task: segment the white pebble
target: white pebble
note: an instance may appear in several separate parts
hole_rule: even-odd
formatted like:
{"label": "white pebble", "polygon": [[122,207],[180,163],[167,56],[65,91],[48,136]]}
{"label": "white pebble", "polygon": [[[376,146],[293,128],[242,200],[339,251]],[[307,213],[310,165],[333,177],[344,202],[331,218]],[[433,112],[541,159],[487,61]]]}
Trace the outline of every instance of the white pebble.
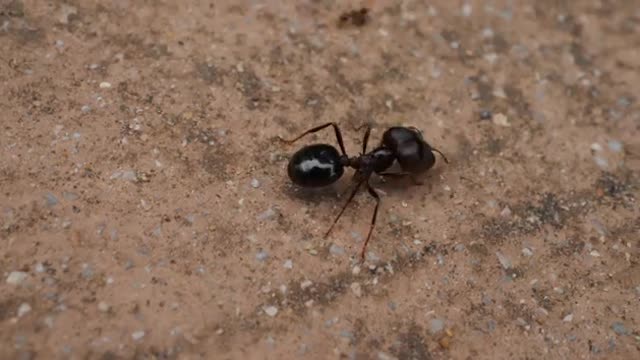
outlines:
{"label": "white pebble", "polygon": [[507,206],[501,211],[500,215],[503,217],[507,217],[511,216],[512,212],[508,206]]}
{"label": "white pebble", "polygon": [[494,115],[493,119],[492,119],[494,124],[500,126],[505,127],[509,127],[511,126],[508,120],[507,116],[501,113],[499,113]]}
{"label": "white pebble", "polygon": [[360,283],[356,282],[355,282],[350,285],[351,290],[355,296],[359,298],[360,297],[362,296],[362,288]]}
{"label": "white pebble", "polygon": [[501,265],[504,269],[508,269],[511,268],[512,265],[510,260],[500,252],[496,252],[496,256],[497,256],[499,261]]}
{"label": "white pebble", "polygon": [[260,185],[260,183],[258,179],[255,178],[251,180],[251,186],[254,188],[258,188]]}
{"label": "white pebble", "polygon": [[31,311],[32,309],[30,305],[26,303],[22,303],[19,307],[17,313],[18,317],[21,317],[25,315]]}
{"label": "white pebble", "polygon": [[99,86],[102,89],[108,89],[112,87],[111,83],[107,82],[101,82]]}
{"label": "white pebble", "polygon": [[486,39],[491,38],[494,36],[494,31],[490,28],[484,28],[482,32],[482,37]]}
{"label": "white pebble", "polygon": [[469,17],[472,13],[472,5],[468,3],[465,3],[462,7],[462,15],[466,17]]}
{"label": "white pebble", "polygon": [[110,306],[105,302],[104,301],[100,301],[98,305],[98,309],[102,312],[108,312],[110,310]]}
{"label": "white pebble", "polygon": [[361,270],[360,266],[354,266],[352,270],[352,274],[354,275],[358,275],[359,274]]}
{"label": "white pebble", "polygon": [[598,143],[592,143],[590,147],[592,151],[597,152],[601,152],[603,150],[602,146]]}
{"label": "white pebble", "polygon": [[303,289],[303,290],[313,285],[312,281],[308,280],[303,281],[300,285],[301,289]]}
{"label": "white pebble", "polygon": [[18,271],[12,271],[8,276],[6,280],[7,283],[13,285],[19,285],[25,281],[28,277],[28,274],[24,272]]}
{"label": "white pebble", "polygon": [[278,311],[277,307],[273,306],[268,306],[263,308],[264,311],[268,316],[273,317],[277,315]]}
{"label": "white pebble", "polygon": [[526,247],[522,249],[522,254],[527,257],[531,257],[533,254],[532,250],[528,248],[526,248]]}
{"label": "white pebble", "polygon": [[571,313],[567,315],[563,318],[563,322],[571,322],[573,318],[573,314]]}
{"label": "white pebble", "polygon": [[135,341],[141,340],[145,335],[145,331],[141,330],[140,330],[132,333],[132,339]]}
{"label": "white pebble", "polygon": [[293,263],[291,259],[287,259],[284,263],[284,265],[283,263],[284,268],[288,269],[292,269],[293,267]]}

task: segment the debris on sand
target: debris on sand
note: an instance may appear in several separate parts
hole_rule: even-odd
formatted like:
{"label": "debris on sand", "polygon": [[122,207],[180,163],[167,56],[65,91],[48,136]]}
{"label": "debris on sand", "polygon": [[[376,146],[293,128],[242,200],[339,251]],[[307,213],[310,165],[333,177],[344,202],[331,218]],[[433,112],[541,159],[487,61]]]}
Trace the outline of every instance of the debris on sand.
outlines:
{"label": "debris on sand", "polygon": [[369,9],[362,7],[364,8],[343,13],[339,19],[339,25],[344,26],[350,24],[354,26],[360,27],[366,25],[369,21]]}

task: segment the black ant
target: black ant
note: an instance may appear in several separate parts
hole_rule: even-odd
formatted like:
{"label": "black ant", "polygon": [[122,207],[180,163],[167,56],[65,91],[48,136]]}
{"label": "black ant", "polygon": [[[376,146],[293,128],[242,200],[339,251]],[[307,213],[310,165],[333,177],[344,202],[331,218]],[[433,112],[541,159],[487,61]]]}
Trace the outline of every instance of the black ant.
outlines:
{"label": "black ant", "polygon": [[[366,184],[368,192],[376,201],[369,231],[361,252],[361,260],[364,260],[366,248],[371,236],[375,224],[380,201],[380,197],[369,183],[370,176],[375,173],[381,176],[399,177],[408,176],[417,184],[422,184],[416,180],[415,176],[432,168],[435,163],[435,156],[433,152],[439,153],[447,164],[447,158],[438,150],[425,142],[420,131],[412,127],[390,127],[383,133],[381,145],[367,153],[367,146],[372,126],[368,124],[363,139],[362,153],[355,157],[349,157],[346,153],[340,129],[336,123],[331,122],[310,129],[294,139],[290,140],[279,139],[290,144],[309,134],[317,132],[330,126],[334,128],[336,138],[342,154],[341,156],[335,147],[327,144],[314,144],[306,146],[297,151],[291,158],[288,165],[288,175],[295,184],[305,187],[320,187],[329,185],[335,182],[343,175],[345,167],[353,167],[356,171],[352,180],[356,185],[343,207],[324,236],[326,238],[362,185]],[[385,171],[391,167],[396,159],[403,172],[391,173]]]}

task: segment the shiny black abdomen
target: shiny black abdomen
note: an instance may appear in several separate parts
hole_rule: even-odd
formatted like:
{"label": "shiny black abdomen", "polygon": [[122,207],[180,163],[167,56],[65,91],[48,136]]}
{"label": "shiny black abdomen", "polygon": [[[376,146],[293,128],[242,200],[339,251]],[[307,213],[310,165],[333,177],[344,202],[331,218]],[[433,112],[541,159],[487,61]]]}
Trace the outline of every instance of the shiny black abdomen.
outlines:
{"label": "shiny black abdomen", "polygon": [[288,166],[288,174],[290,178],[295,184],[306,187],[320,187],[330,185],[339,179],[344,174],[344,167],[341,161],[341,155],[333,146],[325,144],[315,144],[304,147],[294,154],[290,160]]}

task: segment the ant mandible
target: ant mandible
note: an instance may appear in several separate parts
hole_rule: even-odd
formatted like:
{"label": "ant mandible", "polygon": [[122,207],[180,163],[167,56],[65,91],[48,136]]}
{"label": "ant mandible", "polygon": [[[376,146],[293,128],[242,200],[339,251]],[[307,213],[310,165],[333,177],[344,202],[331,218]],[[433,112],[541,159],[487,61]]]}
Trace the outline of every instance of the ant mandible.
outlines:
{"label": "ant mandible", "polygon": [[[330,126],[334,129],[336,138],[342,154],[333,146],[326,144],[314,144],[306,146],[297,151],[291,158],[288,165],[288,174],[291,180],[296,184],[303,187],[320,187],[329,185],[337,181],[344,173],[344,167],[350,167],[356,170],[353,179],[355,186],[348,199],[324,236],[328,236],[339,219],[362,185],[366,185],[368,193],[375,199],[376,203],[367,237],[361,251],[361,260],[364,260],[366,248],[375,225],[381,198],[369,183],[369,179],[373,173],[383,176],[398,177],[409,176],[415,184],[422,184],[416,180],[415,176],[428,171],[435,163],[435,152],[439,153],[447,164],[447,158],[437,149],[429,145],[424,139],[420,131],[413,127],[390,127],[383,134],[381,144],[371,151],[367,153],[367,146],[371,130],[370,124],[366,124],[366,130],[364,134],[362,151],[359,156],[349,157],[346,153],[340,129],[336,123],[330,122],[308,130],[292,140],[279,139],[284,142],[290,144],[309,134],[315,133]],[[395,173],[385,172],[396,160],[403,172]]]}

